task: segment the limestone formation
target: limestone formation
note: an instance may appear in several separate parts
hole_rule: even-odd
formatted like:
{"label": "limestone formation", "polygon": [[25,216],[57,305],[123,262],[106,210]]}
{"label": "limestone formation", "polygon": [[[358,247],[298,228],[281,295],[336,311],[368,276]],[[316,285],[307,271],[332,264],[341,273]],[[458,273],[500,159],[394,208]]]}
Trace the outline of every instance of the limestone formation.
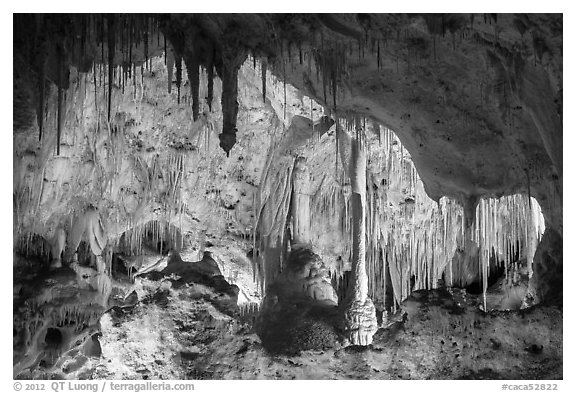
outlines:
{"label": "limestone formation", "polygon": [[352,210],[352,262],[351,287],[344,304],[344,330],[348,338],[353,345],[368,345],[372,343],[372,337],[377,329],[376,311],[373,302],[368,296],[368,278],[366,268],[366,232],[365,228],[366,212],[366,160],[363,143],[359,139],[359,134],[351,143],[349,174],[352,187],[352,196],[351,200]]}
{"label": "limestone formation", "polygon": [[63,14],[14,14],[13,33],[13,174],[14,378],[26,379],[282,377],[317,378],[562,378],[563,176],[563,14]]}

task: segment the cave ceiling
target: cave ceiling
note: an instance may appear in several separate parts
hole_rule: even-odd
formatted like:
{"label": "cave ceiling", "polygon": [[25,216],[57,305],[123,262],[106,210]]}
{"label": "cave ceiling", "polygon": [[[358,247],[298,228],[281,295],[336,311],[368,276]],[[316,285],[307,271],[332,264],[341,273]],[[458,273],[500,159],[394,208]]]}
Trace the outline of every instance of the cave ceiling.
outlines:
{"label": "cave ceiling", "polygon": [[[237,72],[242,63],[250,56],[266,64],[269,71],[324,105],[334,118],[366,117],[394,130],[409,151],[430,197],[438,201],[441,196],[456,197],[472,212],[480,197],[529,192],[539,200],[548,224],[562,232],[562,78],[563,18],[560,14],[184,14],[24,15],[15,16],[14,34],[15,68],[29,69],[28,95],[15,92],[15,105],[22,101],[29,107],[38,106],[40,92],[33,79],[44,71],[46,79],[65,89],[67,82],[60,72],[72,66],[86,72],[96,63],[116,64],[126,73],[164,50],[168,44],[192,71],[201,67],[211,70],[223,81],[222,104],[224,118],[219,144],[229,153],[236,141],[237,93]],[[14,131],[25,128],[30,119],[15,110]]]}

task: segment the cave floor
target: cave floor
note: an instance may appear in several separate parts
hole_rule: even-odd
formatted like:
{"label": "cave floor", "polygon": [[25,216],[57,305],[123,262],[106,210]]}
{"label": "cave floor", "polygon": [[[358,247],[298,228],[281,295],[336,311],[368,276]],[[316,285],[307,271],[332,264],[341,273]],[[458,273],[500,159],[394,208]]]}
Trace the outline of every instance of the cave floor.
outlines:
{"label": "cave floor", "polygon": [[102,358],[91,360],[75,373],[77,378],[118,379],[562,379],[562,309],[558,307],[539,307],[513,312],[496,311],[485,314],[453,297],[446,291],[419,291],[408,298],[403,305],[402,318],[389,318],[388,326],[378,330],[370,347],[344,347],[337,343],[331,348],[303,351],[297,356],[271,354],[263,347],[259,338],[251,329],[247,319],[232,315],[219,306],[220,296],[207,287],[195,283],[175,290],[165,283],[154,289],[133,309],[116,309],[105,314],[101,321]]}

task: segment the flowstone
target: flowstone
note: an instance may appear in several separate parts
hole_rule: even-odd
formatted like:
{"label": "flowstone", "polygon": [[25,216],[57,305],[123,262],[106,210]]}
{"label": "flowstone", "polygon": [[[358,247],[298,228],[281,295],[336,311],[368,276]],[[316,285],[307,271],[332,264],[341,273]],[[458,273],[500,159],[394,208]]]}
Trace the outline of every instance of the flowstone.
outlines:
{"label": "flowstone", "polygon": [[343,329],[347,338],[351,344],[365,346],[372,344],[374,334],[378,331],[378,326],[375,306],[370,298],[366,298],[364,302],[358,300],[354,300],[345,307]]}

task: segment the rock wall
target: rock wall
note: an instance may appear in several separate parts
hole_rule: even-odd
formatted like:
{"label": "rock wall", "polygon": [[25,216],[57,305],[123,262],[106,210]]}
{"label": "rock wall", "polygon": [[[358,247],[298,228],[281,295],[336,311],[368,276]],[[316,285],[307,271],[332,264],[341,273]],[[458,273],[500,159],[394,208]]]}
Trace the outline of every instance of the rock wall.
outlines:
{"label": "rock wall", "polygon": [[[562,18],[557,15],[427,15],[368,15],[291,16],[293,31],[283,24],[278,31],[283,45],[269,38],[266,26],[281,23],[274,16],[167,16],[161,20],[154,17],[152,31],[137,21],[145,43],[118,73],[104,65],[126,60],[127,46],[117,46],[115,16],[97,21],[71,18],[72,26],[89,26],[83,40],[102,21],[102,36],[88,44],[64,41],[61,47],[47,40],[45,67],[37,67],[23,49],[14,59],[25,67],[16,71],[17,102],[22,104],[17,113],[14,162],[15,235],[19,252],[29,252],[34,234],[53,240],[95,201],[112,247],[127,242],[127,249],[141,252],[140,240],[151,231],[152,242],[163,244],[167,236],[174,247],[200,250],[203,238],[218,239],[222,233],[241,242],[255,229],[250,227],[254,215],[266,214],[264,221],[280,224],[282,235],[274,235],[265,249],[272,250],[271,259],[282,259],[284,220],[288,218],[291,171],[274,175],[284,181],[276,211],[261,210],[268,197],[253,193],[261,178],[265,183],[276,152],[287,152],[285,165],[308,148],[320,116],[310,116],[319,105],[278,80],[266,77],[265,69],[317,99],[334,118],[357,121],[362,118],[374,119],[395,131],[412,156],[406,161],[400,147],[400,166],[409,161],[409,169],[392,170],[410,189],[402,205],[409,205],[422,180],[423,190],[437,202],[443,194],[457,199],[470,217],[481,196],[497,196],[522,191],[537,197],[548,226],[562,234],[562,135]],[[317,174],[312,182],[327,191],[310,203],[331,209],[346,205],[346,183],[339,184],[337,164],[333,180],[339,187],[324,184],[327,163],[338,162],[338,141],[333,161],[307,157],[307,163]],[[228,80],[242,60],[223,56],[232,43],[246,46],[241,57],[251,51],[265,61],[239,69],[240,87],[247,76],[251,87],[237,89],[236,83],[214,84],[213,71]],[[172,56],[168,71],[151,55],[162,49],[160,30],[168,37],[167,53],[174,54],[176,64],[177,105],[171,109],[175,97],[165,93],[159,81],[172,76]],[[19,47],[35,50],[38,31],[49,27],[52,20],[39,17],[29,24],[17,23]],[[98,48],[103,52],[94,74],[73,72],[61,81],[56,63],[75,64],[82,72]],[[44,128],[41,144],[35,141],[36,131],[25,108],[36,107],[40,98],[48,104],[36,121]],[[411,274],[400,266],[395,272],[400,278],[398,302],[409,293]],[[313,232],[325,237],[315,245],[322,253],[335,230],[322,228],[312,219]],[[213,139],[223,127],[229,140],[225,143],[232,156],[226,161]],[[416,271],[421,264],[411,251],[393,248],[386,260],[417,260]],[[35,84],[42,71],[49,80],[60,80],[58,92],[49,82],[40,86],[47,92],[39,97]],[[444,267],[436,265],[433,272],[419,285],[433,288]],[[346,212],[327,221],[327,227],[346,228]],[[333,255],[346,263],[347,241],[342,241]],[[378,236],[368,241],[373,260],[379,259]],[[317,138],[326,140],[315,151],[329,151],[327,133],[319,130]],[[384,276],[387,269],[369,265],[370,277]],[[223,98],[224,109],[211,99],[232,88]],[[150,221],[160,221],[168,230],[147,226]],[[451,254],[455,242],[447,242],[443,254]],[[425,225],[440,224],[436,218],[424,218]],[[267,272],[273,277],[281,270],[270,265]],[[64,106],[56,109],[57,95],[63,96]],[[208,71],[197,76],[198,66]],[[52,159],[54,147],[61,154]],[[371,284],[372,293],[382,286]],[[263,93],[263,102],[253,99]],[[372,165],[372,174],[382,173]],[[109,39],[105,46],[104,28]],[[222,31],[213,28],[221,22]],[[291,42],[300,43],[296,51]]]}

